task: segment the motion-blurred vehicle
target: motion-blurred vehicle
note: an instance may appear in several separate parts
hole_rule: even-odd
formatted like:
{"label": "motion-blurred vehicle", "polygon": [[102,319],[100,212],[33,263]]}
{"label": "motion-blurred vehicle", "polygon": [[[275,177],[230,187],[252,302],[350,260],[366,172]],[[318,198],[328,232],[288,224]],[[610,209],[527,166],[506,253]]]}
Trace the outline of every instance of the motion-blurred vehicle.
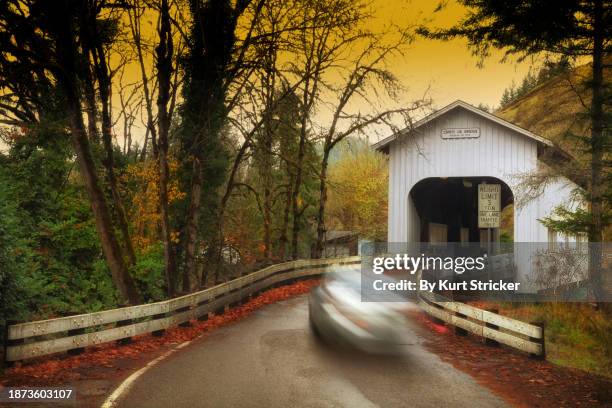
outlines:
{"label": "motion-blurred vehicle", "polygon": [[394,299],[396,302],[362,302],[361,293],[361,275],[358,269],[343,267],[336,267],[334,272],[327,274],[323,279],[321,285],[312,291],[309,300],[309,316],[311,328],[315,335],[327,342],[339,345],[347,345],[364,352],[376,354],[401,354],[405,349],[409,336],[405,314],[406,306],[405,299]]}

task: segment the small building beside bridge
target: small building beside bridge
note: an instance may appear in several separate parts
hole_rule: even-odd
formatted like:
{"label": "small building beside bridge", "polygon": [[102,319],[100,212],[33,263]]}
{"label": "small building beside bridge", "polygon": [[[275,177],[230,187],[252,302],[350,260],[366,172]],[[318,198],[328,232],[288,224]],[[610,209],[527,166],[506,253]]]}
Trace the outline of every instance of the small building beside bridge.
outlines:
{"label": "small building beside bridge", "polygon": [[[376,143],[373,147],[389,156],[389,176],[388,243],[441,242],[478,242],[491,244],[505,240],[517,243],[540,243],[564,241],[579,242],[583,237],[562,237],[547,229],[539,220],[550,215],[558,205],[572,203],[572,193],[576,185],[562,177],[546,186],[539,194],[527,200],[520,187],[525,175],[535,173],[540,166],[546,166],[541,160],[543,151],[554,147],[549,140],[462,101],[458,100],[416,122],[409,128],[392,135]],[[528,254],[521,257],[514,253],[516,274],[525,289],[529,288],[529,275],[533,261]],[[504,225],[504,214],[509,221]]]}
{"label": "small building beside bridge", "polygon": [[325,237],[323,258],[357,256],[358,255],[359,241],[359,234],[354,231],[347,231],[331,230],[326,232]]}

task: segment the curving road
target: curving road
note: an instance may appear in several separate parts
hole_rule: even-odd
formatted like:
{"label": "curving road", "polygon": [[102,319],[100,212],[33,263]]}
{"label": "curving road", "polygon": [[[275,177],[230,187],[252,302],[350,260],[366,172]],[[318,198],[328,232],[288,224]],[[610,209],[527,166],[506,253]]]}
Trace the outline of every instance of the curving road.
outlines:
{"label": "curving road", "polygon": [[267,407],[462,407],[504,407],[505,403],[467,375],[455,369],[424,348],[419,326],[414,323],[412,344],[407,345],[407,355],[403,357],[381,357],[345,352],[323,345],[309,333],[307,296],[301,296],[290,300],[267,306],[246,319],[219,329],[189,345],[146,371],[119,400],[119,407]]}

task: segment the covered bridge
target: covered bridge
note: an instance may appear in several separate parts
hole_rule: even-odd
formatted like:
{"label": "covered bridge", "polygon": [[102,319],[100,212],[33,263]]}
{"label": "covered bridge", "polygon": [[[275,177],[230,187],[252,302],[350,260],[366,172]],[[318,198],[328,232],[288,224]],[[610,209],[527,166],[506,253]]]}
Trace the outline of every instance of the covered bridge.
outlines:
{"label": "covered bridge", "polygon": [[[549,215],[558,205],[570,202],[574,184],[563,178],[548,184],[540,195],[526,202],[519,208],[514,208],[523,175],[537,171],[538,167],[544,165],[540,160],[543,151],[553,145],[549,140],[462,101],[458,100],[416,122],[413,126],[379,141],[372,147],[389,155],[389,187],[388,242],[497,242],[501,239],[499,219],[487,219],[479,211],[479,185],[490,184],[495,185],[498,202],[494,205],[499,212],[510,205],[511,220],[508,239],[513,242],[541,243],[566,239],[576,241],[575,237],[558,237],[538,220]],[[526,275],[530,273],[531,255],[525,254],[521,260],[515,252],[515,262],[520,280],[528,286]],[[481,228],[490,220],[492,228]]]}

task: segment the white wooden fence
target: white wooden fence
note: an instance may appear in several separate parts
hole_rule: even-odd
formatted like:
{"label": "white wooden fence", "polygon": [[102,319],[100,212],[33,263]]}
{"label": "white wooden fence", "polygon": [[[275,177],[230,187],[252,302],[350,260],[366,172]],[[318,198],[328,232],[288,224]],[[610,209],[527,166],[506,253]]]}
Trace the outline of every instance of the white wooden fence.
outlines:
{"label": "white wooden fence", "polygon": [[421,291],[418,298],[419,306],[428,314],[460,329],[475,334],[491,341],[503,344],[545,359],[544,326],[531,324],[504,316],[459,302],[455,302],[432,292]]}
{"label": "white wooden fence", "polygon": [[[206,318],[210,312],[221,312],[226,306],[236,304],[255,293],[279,283],[325,273],[330,265],[341,265],[359,264],[362,259],[358,256],[351,257],[293,261],[274,265],[208,289],[165,301],[66,317],[9,325],[6,330],[5,361],[12,362],[65,351],[80,350],[85,347],[129,338],[146,333],[160,333],[164,330],[196,318]],[[418,300],[420,306],[426,313],[461,329],[538,356],[545,356],[543,327],[513,319],[458,302],[454,302],[430,292],[420,292]]]}
{"label": "white wooden fence", "polygon": [[32,358],[70,350],[80,350],[85,347],[127,338],[146,333],[158,332],[196,318],[207,317],[208,313],[223,310],[227,305],[236,304],[254,293],[284,281],[322,274],[333,264],[360,264],[360,256],[341,258],[301,260],[277,264],[201,291],[164,301],[92,313],[31,322],[8,325],[6,332],[5,361],[10,362]]}

